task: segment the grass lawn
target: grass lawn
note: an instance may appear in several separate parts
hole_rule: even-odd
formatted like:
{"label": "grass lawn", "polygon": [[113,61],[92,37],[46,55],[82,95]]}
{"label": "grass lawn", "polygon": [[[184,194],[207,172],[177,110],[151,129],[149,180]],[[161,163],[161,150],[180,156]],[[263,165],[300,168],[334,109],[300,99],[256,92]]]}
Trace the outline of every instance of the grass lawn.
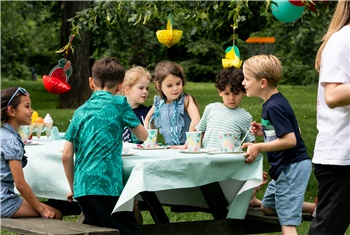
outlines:
{"label": "grass lawn", "polygon": [[[306,145],[309,156],[313,156],[314,145],[317,132],[316,127],[316,100],[317,86],[285,86],[279,87],[279,90],[286,96],[293,108],[298,120],[302,133],[302,137]],[[49,112],[54,121],[54,125],[63,133],[68,126],[74,110],[70,109],[56,109],[59,96],[48,93],[45,89],[40,79],[37,81],[8,81],[3,79],[1,82],[1,90],[13,86],[19,86],[23,87],[30,93],[32,102],[32,108],[39,113],[39,116],[43,117]],[[186,92],[194,96],[197,100],[200,106],[201,115],[206,105],[213,102],[222,101],[213,83],[188,83],[185,88]],[[211,215],[203,213],[170,213],[169,209],[165,208],[171,222],[180,221],[199,220],[212,219]],[[258,98],[249,98],[245,97],[240,105],[252,114],[254,120],[260,123],[260,118],[262,101]],[[314,202],[317,192],[317,181],[312,173],[305,196],[305,201]],[[309,222],[304,222],[297,228],[299,234],[307,234],[309,227]],[[153,97],[156,93],[152,84],[151,86],[149,99],[145,105],[151,105],[153,101]],[[154,223],[148,212],[142,212],[145,223]],[[257,193],[258,198],[262,198],[265,187]],[[268,171],[269,167],[266,159],[264,162],[264,170]],[[75,220],[76,218],[67,217],[66,220]],[[12,234],[2,231],[1,234]],[[346,234],[350,235],[350,228]],[[263,141],[260,137],[259,142]],[[273,234],[280,234],[278,233],[270,233]]]}

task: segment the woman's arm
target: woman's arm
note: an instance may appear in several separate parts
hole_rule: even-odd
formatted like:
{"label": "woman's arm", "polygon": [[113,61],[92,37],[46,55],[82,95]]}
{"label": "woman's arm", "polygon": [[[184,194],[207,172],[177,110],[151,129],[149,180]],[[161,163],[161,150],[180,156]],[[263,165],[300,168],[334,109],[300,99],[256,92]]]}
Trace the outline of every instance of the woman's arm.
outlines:
{"label": "woman's arm", "polygon": [[153,104],[152,107],[147,114],[147,116],[145,118],[144,127],[147,129],[152,129],[154,128],[154,124],[152,123],[150,123],[151,118],[154,112],[155,107],[154,106]]}
{"label": "woman's arm", "polygon": [[186,103],[185,101],[185,107],[187,107],[187,109],[186,110],[189,115],[191,119],[190,128],[189,126],[189,131],[194,132],[196,131],[195,126],[199,123],[200,119],[200,114],[198,108],[195,104],[194,100],[193,100],[192,96],[188,95],[186,96],[186,100],[188,100],[188,105],[186,106],[187,101]]}
{"label": "woman's arm", "polygon": [[338,107],[350,105],[350,84],[336,83],[325,83],[324,88],[324,92],[326,104],[328,105],[328,107],[332,109]]}

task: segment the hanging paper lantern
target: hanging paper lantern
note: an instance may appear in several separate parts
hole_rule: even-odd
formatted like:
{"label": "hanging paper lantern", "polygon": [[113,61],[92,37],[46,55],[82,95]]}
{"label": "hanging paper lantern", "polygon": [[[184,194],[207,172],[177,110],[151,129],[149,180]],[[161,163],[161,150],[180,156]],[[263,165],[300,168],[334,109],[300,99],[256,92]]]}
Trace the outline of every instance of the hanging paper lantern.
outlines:
{"label": "hanging paper lantern", "polygon": [[159,42],[163,44],[169,48],[175,44],[181,39],[182,35],[182,30],[173,30],[172,28],[173,22],[173,18],[171,12],[168,17],[167,26],[166,30],[157,30],[156,35]]}
{"label": "hanging paper lantern", "polygon": [[272,12],[273,16],[278,20],[285,23],[292,22],[300,18],[305,8],[305,6],[296,6],[292,4],[288,1],[282,0],[274,0],[274,3],[271,4]]}
{"label": "hanging paper lantern", "polygon": [[226,54],[225,59],[222,59],[222,64],[224,68],[233,67],[240,68],[242,64],[242,62],[240,59],[240,53],[238,48],[234,45],[229,47],[225,50]]}
{"label": "hanging paper lantern", "polygon": [[53,68],[50,73],[49,76],[45,75],[43,76],[42,80],[44,85],[48,92],[55,94],[62,94],[70,90],[70,85],[68,84],[68,80],[73,70],[70,61],[68,61],[64,58],[63,58],[58,61],[58,65]]}

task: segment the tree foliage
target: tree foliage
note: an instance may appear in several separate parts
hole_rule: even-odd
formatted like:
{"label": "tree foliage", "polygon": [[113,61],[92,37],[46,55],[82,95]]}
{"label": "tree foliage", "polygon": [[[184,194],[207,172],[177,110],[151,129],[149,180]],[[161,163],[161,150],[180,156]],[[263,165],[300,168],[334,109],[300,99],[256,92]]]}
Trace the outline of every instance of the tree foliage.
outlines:
{"label": "tree foliage", "polygon": [[59,10],[57,3],[53,2],[20,2],[16,1],[10,2],[6,1],[1,3],[1,69],[2,77],[7,77],[13,79],[17,79],[25,77],[30,78],[30,67],[34,67],[39,74],[49,72],[53,62],[57,62],[59,57],[54,52],[59,44],[59,23],[60,15],[58,14]]}
{"label": "tree foliage", "polygon": [[[237,45],[241,52],[241,59],[245,60],[254,53],[252,46],[245,43],[246,38],[253,36],[271,36],[276,38],[276,43],[270,46],[264,53],[274,53],[282,60],[284,67],[284,83],[293,84],[309,84],[317,81],[317,74],[313,67],[314,60],[322,36],[326,31],[336,2],[330,2],[329,7],[320,9],[317,14],[305,9],[302,18],[292,23],[282,23],[273,18],[270,8],[271,1],[251,1],[243,0],[221,1],[94,1],[92,5],[71,15],[69,30],[78,36],[73,42],[78,43],[82,32],[91,32],[90,54],[84,56],[78,49],[73,55],[77,60],[73,65],[74,71],[79,72],[71,77],[70,83],[74,86],[75,96],[86,97],[88,88],[84,82],[71,83],[87,79],[84,74],[89,73],[93,61],[106,55],[116,57],[127,69],[135,64],[146,67],[152,71],[156,63],[162,60],[170,60],[178,62],[184,66],[187,79],[191,81],[213,81],[216,75],[222,67],[221,59],[225,57],[225,49],[233,44]],[[62,56],[54,53],[67,42],[69,32],[63,35],[60,43],[60,31],[62,15],[60,2],[35,1],[19,2],[1,2],[1,51],[1,65],[2,77],[15,78],[30,78],[29,67],[34,66],[39,74],[48,74],[50,70]],[[156,30],[165,29],[168,13],[174,14],[174,29],[183,30],[182,40],[169,49],[156,40]],[[72,95],[67,93],[63,98],[65,107],[75,107],[84,100],[74,101],[74,105],[69,103]],[[81,66],[78,60],[83,57],[92,63]],[[267,45],[255,45],[260,53]],[[82,37],[82,43],[86,40]]]}

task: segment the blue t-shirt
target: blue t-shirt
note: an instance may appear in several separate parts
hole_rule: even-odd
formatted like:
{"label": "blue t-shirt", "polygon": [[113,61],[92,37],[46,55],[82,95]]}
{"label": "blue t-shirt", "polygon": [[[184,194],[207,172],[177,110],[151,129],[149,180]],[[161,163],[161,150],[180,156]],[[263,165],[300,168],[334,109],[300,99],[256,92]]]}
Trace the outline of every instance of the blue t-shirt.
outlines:
{"label": "blue t-shirt", "polygon": [[75,157],[74,176],[73,188],[75,197],[90,195],[120,196],[123,189],[122,168],[122,161],[121,157],[122,147],[122,131],[125,126],[129,127],[133,129],[141,123],[134,113],[124,96],[115,96],[108,92],[103,90],[94,92],[89,100],[88,100],[80,107],[75,111],[71,122],[65,135],[65,139],[74,144]]}
{"label": "blue t-shirt", "polygon": [[[142,124],[143,126],[143,121],[144,120],[152,106],[146,106],[141,104],[140,106],[134,109],[133,110],[135,114],[138,118],[139,120]],[[135,143],[139,144],[143,143],[143,142],[137,139],[132,133],[130,129],[131,128],[125,127],[123,131],[123,142]]]}
{"label": "blue t-shirt", "polygon": [[284,135],[289,133],[294,132],[297,142],[295,147],[288,149],[280,151],[271,152],[267,152],[267,158],[269,163],[271,167],[269,173],[272,179],[276,180],[285,167],[293,163],[299,162],[308,159],[310,159],[306,151],[306,148],[300,134],[299,127],[296,117],[289,103],[285,97],[280,93],[276,93],[269,98],[263,105],[262,112],[262,117],[261,121],[263,128],[264,132],[264,136],[265,142],[269,142]]}

